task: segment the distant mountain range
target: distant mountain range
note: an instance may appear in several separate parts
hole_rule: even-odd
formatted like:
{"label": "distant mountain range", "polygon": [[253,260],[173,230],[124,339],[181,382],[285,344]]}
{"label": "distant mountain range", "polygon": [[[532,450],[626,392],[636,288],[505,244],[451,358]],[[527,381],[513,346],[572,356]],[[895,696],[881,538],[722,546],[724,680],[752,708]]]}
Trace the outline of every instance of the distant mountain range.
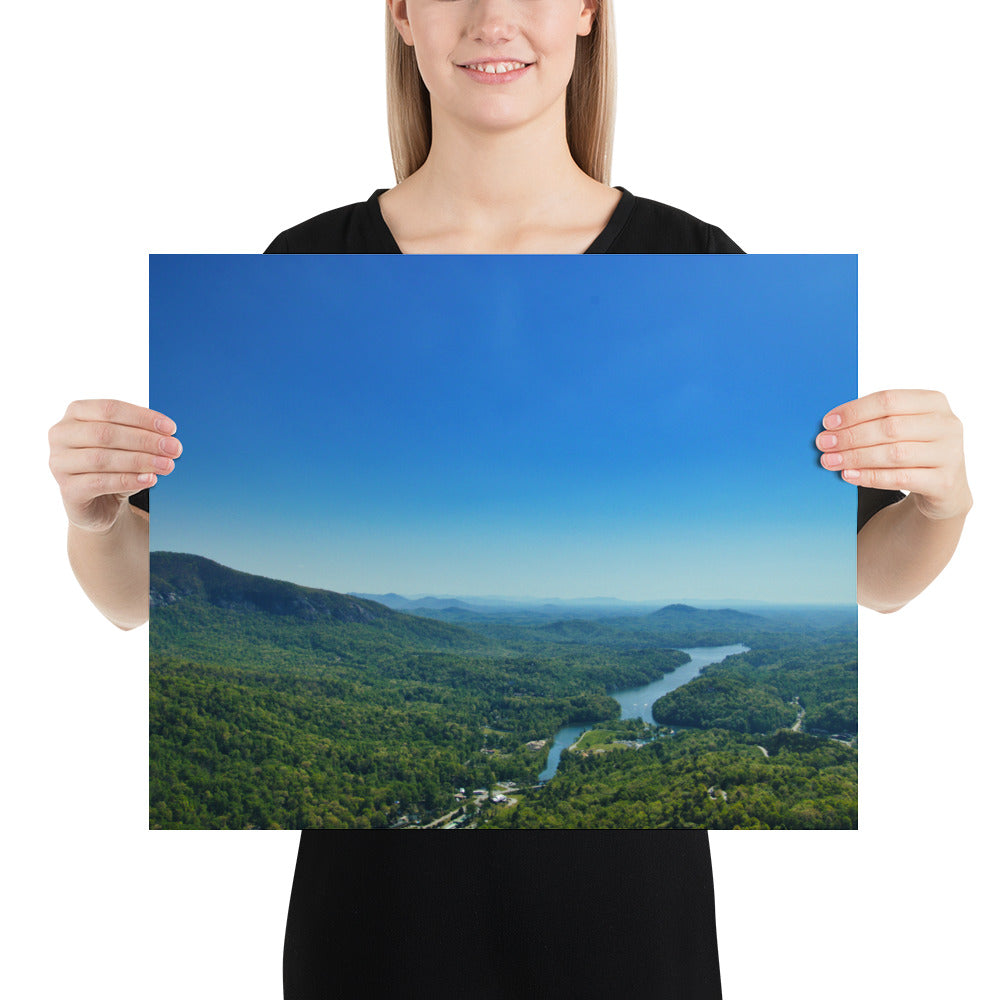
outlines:
{"label": "distant mountain range", "polygon": [[564,613],[568,610],[579,609],[599,609],[608,612],[620,612],[624,609],[639,611],[656,606],[656,602],[629,602],[614,598],[538,599],[534,598],[434,596],[430,595],[408,598],[396,593],[379,594],[367,593],[357,593],[352,595],[375,601],[397,610],[415,610],[420,608],[434,610],[452,609],[479,612],[518,609],[551,613],[557,611]]}
{"label": "distant mountain range", "polygon": [[[158,643],[180,643],[191,650],[208,633],[246,638],[248,624],[253,619],[255,634],[297,646],[307,641],[301,626],[308,625],[312,643],[318,646],[336,645],[343,628],[362,629],[370,642],[398,644],[400,649],[442,649],[484,652],[517,643],[599,644],[607,648],[631,649],[647,645],[681,648],[691,645],[718,645],[741,641],[755,644],[761,635],[782,628],[776,621],[731,609],[705,609],[674,603],[651,612],[587,606],[477,607],[451,598],[407,599],[397,594],[377,595],[396,602],[398,609],[365,596],[341,594],[235,570],[198,555],[154,551],[150,558],[151,637]],[[244,623],[237,628],[235,615]]]}
{"label": "distant mountain range", "polygon": [[[378,595],[342,594],[251,574],[230,568],[198,555],[154,551],[150,557],[150,603],[153,608],[168,606],[184,599],[202,602],[216,608],[295,617],[311,621],[322,619],[340,622],[370,623],[392,619],[395,612],[438,612],[445,612],[449,618],[473,621],[489,610],[489,605],[476,606],[458,599],[429,597],[412,599],[394,593]],[[701,609],[683,604],[671,604],[637,618],[654,625],[687,629],[693,626],[734,627],[759,627],[766,622],[760,616],[728,609]],[[590,601],[550,603],[533,609],[543,618],[566,617],[567,605],[590,606]]]}
{"label": "distant mountain range", "polygon": [[422,609],[433,611],[449,610],[492,615],[518,612],[549,617],[556,615],[578,614],[587,618],[612,615],[644,615],[665,607],[692,607],[697,610],[719,609],[757,611],[766,614],[777,611],[819,611],[849,607],[854,605],[822,605],[748,600],[744,598],[727,598],[709,600],[700,598],[675,598],[668,601],[644,600],[629,601],[611,597],[573,598],[569,599],[551,598],[458,595],[450,596],[428,595],[409,597],[393,592],[380,594],[359,592],[351,592],[351,596],[378,602],[396,610],[415,611]]}
{"label": "distant mountain range", "polygon": [[477,606],[455,598],[426,597],[420,598],[407,598],[395,593],[387,594],[354,594],[350,595],[367,600],[377,602],[395,610],[407,611],[416,610],[422,608],[437,610],[452,608],[460,610],[476,611],[481,609],[482,605]]}
{"label": "distant mountain range", "polygon": [[[781,723],[759,713],[769,707],[787,715],[806,710],[805,725],[830,733],[856,732],[856,612],[761,617],[731,609],[704,609],[677,602],[648,612],[580,606],[477,609],[455,607],[394,610],[384,603],[242,572],[197,555],[154,551],[150,558],[150,826],[167,828],[284,828],[417,826],[456,810],[456,788],[492,787],[499,780],[532,786],[545,763],[548,743],[562,726],[616,721],[620,709],[608,692],[649,684],[688,660],[685,648],[745,644],[751,651],[725,660],[673,694],[678,714],[698,728],[730,730],[727,762],[720,760],[717,735],[704,745],[662,740],[646,763],[656,771],[649,790],[635,793],[631,776],[602,778],[612,802],[660,801],[665,780],[684,780],[674,799],[678,822],[687,826],[744,824],[764,769],[784,766],[767,734]],[[791,778],[808,806],[803,816],[777,812],[767,790],[755,818],[770,825],[831,825],[830,810],[837,807],[836,825],[850,825],[854,777],[840,773],[818,812],[812,768],[851,765],[853,751],[839,744],[775,777],[784,798]],[[732,766],[730,791],[748,782],[731,817],[716,817],[700,778]],[[590,771],[564,794],[575,810],[597,778]],[[584,823],[618,826],[604,816],[605,802]],[[816,738],[793,733],[809,753],[817,748]],[[644,811],[621,826],[647,823]]]}

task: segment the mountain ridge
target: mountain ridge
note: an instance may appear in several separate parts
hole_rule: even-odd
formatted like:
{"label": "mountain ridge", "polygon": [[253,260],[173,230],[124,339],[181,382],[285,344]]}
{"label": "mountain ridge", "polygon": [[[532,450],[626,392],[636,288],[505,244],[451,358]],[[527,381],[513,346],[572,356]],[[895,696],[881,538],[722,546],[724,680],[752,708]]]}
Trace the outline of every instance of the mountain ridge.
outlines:
{"label": "mountain ridge", "polygon": [[659,623],[671,622],[688,623],[693,620],[710,621],[715,624],[748,625],[758,625],[767,621],[761,616],[728,608],[703,609],[684,604],[669,604],[645,616],[650,620]]}
{"label": "mountain ridge", "polygon": [[202,556],[190,554],[158,551],[150,553],[150,607],[154,608],[172,604],[184,598],[200,599],[215,607],[231,610],[261,611],[270,614],[289,615],[310,620],[325,617],[339,621],[370,623],[393,614],[391,609],[371,601],[236,570]]}

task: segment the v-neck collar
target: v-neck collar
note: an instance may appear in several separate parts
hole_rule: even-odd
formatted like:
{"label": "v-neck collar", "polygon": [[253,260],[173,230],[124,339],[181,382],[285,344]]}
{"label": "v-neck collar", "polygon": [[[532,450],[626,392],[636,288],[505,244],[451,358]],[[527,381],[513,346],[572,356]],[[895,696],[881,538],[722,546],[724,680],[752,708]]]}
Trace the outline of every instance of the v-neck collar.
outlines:
{"label": "v-neck collar", "polygon": [[[635,205],[635,196],[622,187],[615,187],[621,192],[621,196],[607,224],[584,252],[586,254],[595,254],[606,253],[624,227]],[[378,234],[379,242],[383,244],[382,252],[398,254],[402,252],[382,214],[378,198],[389,189],[377,189],[366,202],[366,207],[371,231]]]}

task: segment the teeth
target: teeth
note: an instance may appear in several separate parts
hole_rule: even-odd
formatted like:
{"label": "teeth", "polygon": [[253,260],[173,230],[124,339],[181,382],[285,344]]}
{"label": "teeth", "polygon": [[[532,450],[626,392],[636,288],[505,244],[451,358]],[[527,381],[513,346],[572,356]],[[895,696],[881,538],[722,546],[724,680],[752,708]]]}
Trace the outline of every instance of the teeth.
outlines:
{"label": "teeth", "polygon": [[478,64],[469,64],[468,68],[481,72],[489,74],[500,74],[522,68],[527,64],[520,62],[504,62],[500,63]]}

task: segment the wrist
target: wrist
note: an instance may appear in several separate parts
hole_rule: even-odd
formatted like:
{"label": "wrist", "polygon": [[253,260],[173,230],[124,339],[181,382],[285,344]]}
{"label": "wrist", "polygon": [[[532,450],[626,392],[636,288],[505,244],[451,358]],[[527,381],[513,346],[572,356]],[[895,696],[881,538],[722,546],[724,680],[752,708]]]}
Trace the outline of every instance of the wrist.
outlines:
{"label": "wrist", "polygon": [[963,521],[973,507],[973,498],[970,490],[966,484],[959,493],[944,500],[935,501],[919,494],[911,494],[914,508],[927,520],[940,522]]}
{"label": "wrist", "polygon": [[96,538],[110,536],[120,529],[122,522],[126,520],[129,505],[127,499],[119,502],[109,510],[107,506],[100,506],[97,501],[105,501],[112,498],[106,497],[99,497],[90,508],[74,513],[67,504],[66,511],[70,529]]}

